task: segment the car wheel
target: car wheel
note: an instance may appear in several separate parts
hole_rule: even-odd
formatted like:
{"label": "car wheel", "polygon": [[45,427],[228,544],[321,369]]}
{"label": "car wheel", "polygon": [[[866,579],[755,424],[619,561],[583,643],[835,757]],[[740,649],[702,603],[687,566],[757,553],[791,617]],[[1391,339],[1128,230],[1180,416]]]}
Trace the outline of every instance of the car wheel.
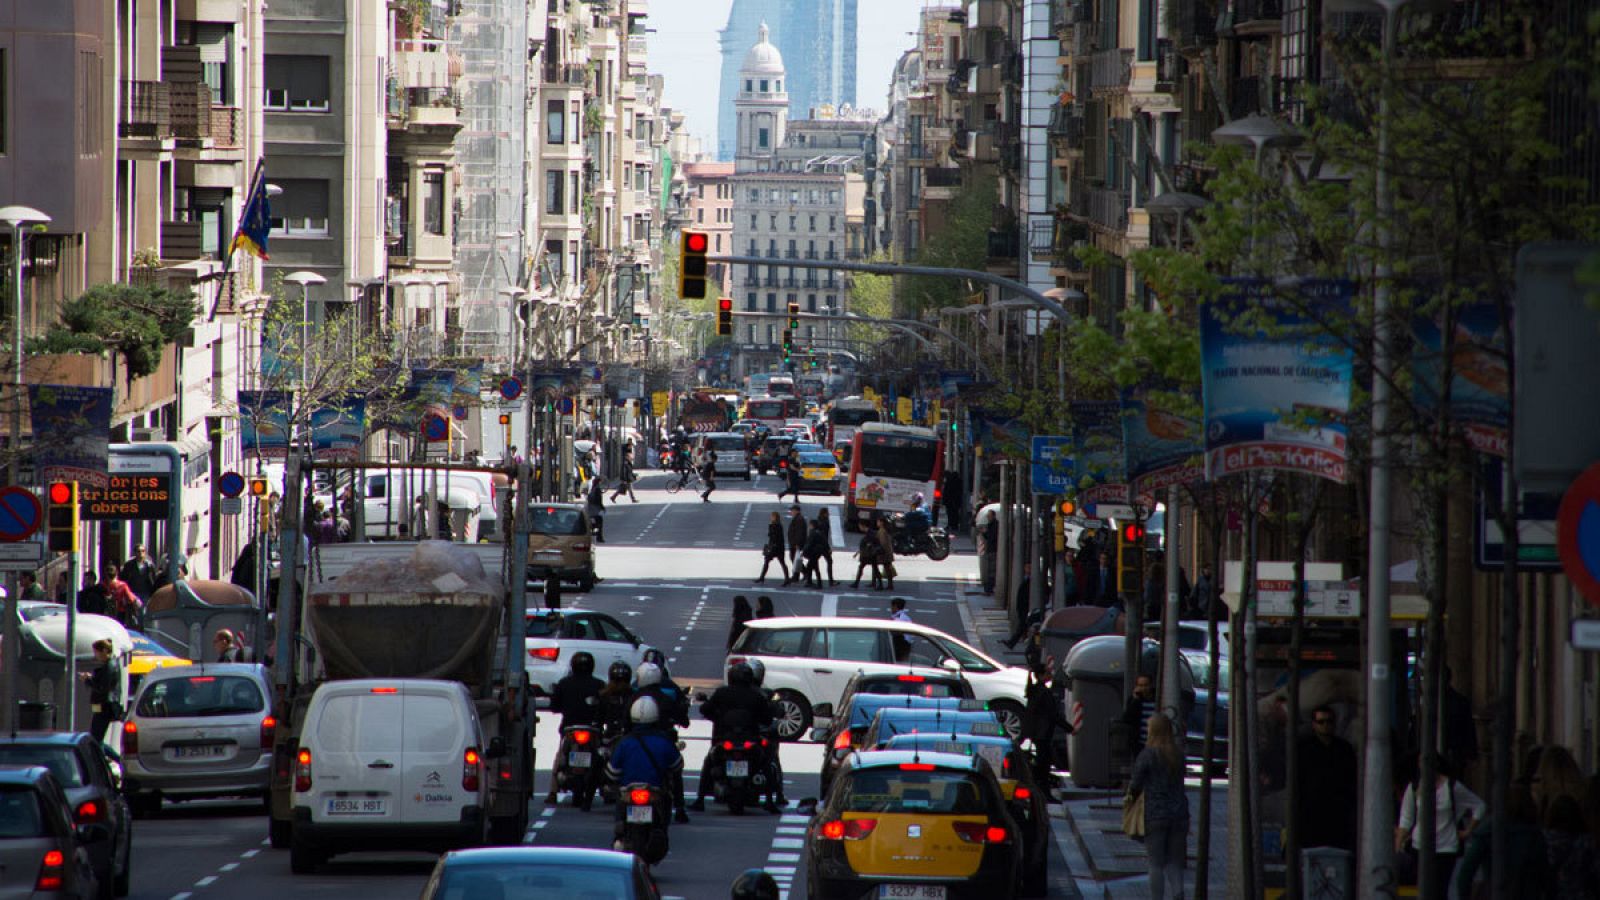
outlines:
{"label": "car wheel", "polygon": [[1021,706],[1010,700],[998,700],[990,703],[989,707],[1012,740],[1016,741],[1021,740],[1023,716],[1023,710]]}
{"label": "car wheel", "polygon": [[592,570],[585,573],[579,580],[579,591],[585,593],[593,591],[595,587],[595,576]]}
{"label": "car wheel", "polygon": [[812,725],[813,717],[811,706],[805,698],[794,691],[782,690],[777,692],[774,698],[775,708],[775,724],[778,737],[781,741],[790,742],[796,741],[808,732]]}
{"label": "car wheel", "polygon": [[288,849],[291,845],[292,824],[290,821],[273,818],[269,818],[269,843],[271,848],[279,850]]}
{"label": "car wheel", "polygon": [[131,828],[128,828],[125,844],[122,869],[114,874],[112,895],[116,897],[126,897],[130,892],[132,846],[131,841]]}
{"label": "car wheel", "polygon": [[293,874],[310,874],[328,858],[328,854],[319,848],[312,847],[309,842],[302,834],[296,832],[291,835],[290,856],[290,867]]}
{"label": "car wheel", "polygon": [[1022,897],[1035,898],[1047,897],[1049,889],[1048,878],[1048,858],[1042,855],[1036,864],[1030,865],[1023,875],[1018,895]]}
{"label": "car wheel", "polygon": [[161,809],[161,799],[159,794],[154,792],[133,794],[128,798],[130,810],[135,818],[147,818],[157,815]]}

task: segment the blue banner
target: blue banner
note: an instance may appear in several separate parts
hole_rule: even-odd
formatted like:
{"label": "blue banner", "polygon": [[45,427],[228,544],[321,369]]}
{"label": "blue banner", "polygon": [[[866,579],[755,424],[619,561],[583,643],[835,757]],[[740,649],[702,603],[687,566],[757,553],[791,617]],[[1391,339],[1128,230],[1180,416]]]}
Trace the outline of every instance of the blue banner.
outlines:
{"label": "blue banner", "polygon": [[254,456],[267,459],[284,459],[288,454],[291,431],[290,422],[291,392],[242,390],[238,394],[239,415],[241,431],[241,452],[247,458]]}
{"label": "blue banner", "polygon": [[1265,279],[1229,279],[1224,295],[1201,306],[1200,325],[1206,466],[1210,479],[1252,470],[1297,471],[1343,482],[1347,475],[1348,434],[1344,418],[1349,408],[1354,353],[1334,335],[1345,328],[1352,314],[1354,284],[1348,280],[1308,279],[1281,291]]}
{"label": "blue banner", "polygon": [[1071,435],[1076,455],[1076,474],[1080,501],[1087,504],[1106,501],[1110,498],[1105,490],[1098,490],[1112,485],[1125,486],[1126,481],[1120,404],[1115,401],[1081,401],[1068,404],[1072,424]]}
{"label": "blue banner", "polygon": [[310,416],[313,454],[315,459],[334,460],[353,460],[359,458],[361,447],[366,433],[366,402],[364,398],[351,396],[340,406],[329,406],[314,411]]}
{"label": "blue banner", "polygon": [[[1506,457],[1510,413],[1508,383],[1507,348],[1498,310],[1494,303],[1476,303],[1455,309],[1451,356],[1450,417],[1460,426],[1469,445],[1479,452],[1501,457]],[[1445,366],[1443,333],[1437,321],[1419,317],[1413,324],[1415,340],[1413,355],[1415,376],[1414,399],[1420,410],[1437,415],[1442,393],[1441,383]]]}
{"label": "blue banner", "polygon": [[113,389],[109,388],[40,384],[29,384],[28,391],[35,466],[38,481],[76,481],[83,485],[100,488],[109,487],[108,465]]}
{"label": "blue banner", "polygon": [[1034,435],[1031,441],[1031,480],[1033,493],[1058,496],[1075,494],[1073,446],[1070,437]]}
{"label": "blue banner", "polygon": [[453,404],[460,405],[477,406],[481,401],[482,379],[484,366],[481,362],[457,371],[454,383],[452,400]]}
{"label": "blue banner", "polygon": [[974,440],[990,461],[1000,459],[1023,460],[1030,456],[1031,433],[1027,426],[1019,420],[1004,413],[974,407],[971,413]]}
{"label": "blue banner", "polygon": [[1148,389],[1124,389],[1120,396],[1126,474],[1134,490],[1144,492],[1159,490],[1175,484],[1184,484],[1204,479],[1204,449],[1199,422],[1151,404]]}

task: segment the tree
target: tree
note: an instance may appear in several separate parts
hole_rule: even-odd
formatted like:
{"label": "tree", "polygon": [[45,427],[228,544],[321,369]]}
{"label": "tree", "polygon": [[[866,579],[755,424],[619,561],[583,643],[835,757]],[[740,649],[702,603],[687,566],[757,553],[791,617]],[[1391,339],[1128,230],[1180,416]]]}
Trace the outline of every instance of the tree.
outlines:
{"label": "tree", "polygon": [[[950,204],[942,227],[927,234],[911,261],[917,265],[953,268],[982,269],[988,257],[988,235],[994,219],[994,205],[998,190],[998,180],[991,170],[975,169]],[[897,312],[910,313],[962,304],[972,290],[963,282],[955,279],[926,276],[905,276],[898,294]]]}
{"label": "tree", "polygon": [[190,327],[199,311],[191,291],[179,292],[156,286],[108,283],[91,286],[84,293],[62,304],[57,323],[47,328],[43,334],[28,340],[26,349],[30,355],[116,352],[124,360],[129,380],[152,374],[158,367],[165,347],[178,341]]}

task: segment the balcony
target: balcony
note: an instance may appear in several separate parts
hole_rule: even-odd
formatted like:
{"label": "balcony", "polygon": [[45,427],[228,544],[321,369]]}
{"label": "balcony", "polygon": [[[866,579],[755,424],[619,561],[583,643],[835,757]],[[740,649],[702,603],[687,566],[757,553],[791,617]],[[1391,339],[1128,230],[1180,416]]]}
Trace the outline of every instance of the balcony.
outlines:
{"label": "balcony", "polygon": [[990,95],[997,94],[1002,86],[1002,74],[998,65],[979,65],[973,69],[969,77],[969,93],[976,94]]}
{"label": "balcony", "polygon": [[1047,131],[1051,137],[1064,140],[1070,149],[1081,149],[1085,130],[1085,118],[1081,107],[1075,104],[1053,106]]}
{"label": "balcony", "polygon": [[1019,233],[1014,227],[1005,229],[991,229],[987,234],[987,257],[992,260],[1001,259],[1017,259],[1019,250]]}
{"label": "balcony", "polygon": [[1196,50],[1214,43],[1216,39],[1217,9],[1217,0],[1172,0],[1168,8],[1169,34],[1179,51]]}
{"label": "balcony", "polygon": [[582,87],[587,84],[588,74],[588,66],[573,64],[555,64],[547,62],[543,69],[543,82],[548,85]]}
{"label": "balcony", "polygon": [[1006,4],[1000,0],[972,0],[967,7],[966,23],[969,29],[1003,29],[1007,26]]}
{"label": "balcony", "polygon": [[924,185],[929,188],[958,188],[962,185],[960,168],[951,167],[939,167],[926,170],[924,178]]}
{"label": "balcony", "polygon": [[176,82],[168,84],[172,134],[180,140],[196,141],[208,139],[210,135],[212,117],[211,112],[212,100],[210,87],[201,82]]}
{"label": "balcony", "polygon": [[783,257],[789,259],[800,259],[799,251],[793,248],[790,248],[784,252]]}
{"label": "balcony", "polygon": [[450,58],[445,41],[434,39],[409,39],[397,41],[394,57],[394,67],[397,79],[404,88],[451,88]]}
{"label": "balcony", "polygon": [[1093,225],[1112,232],[1122,232],[1126,230],[1128,219],[1129,197],[1124,191],[1109,188],[1085,187],[1087,206],[1087,219]]}
{"label": "balcony", "polygon": [[161,225],[160,253],[163,260],[179,260],[186,261],[203,257],[202,222],[164,221]]}
{"label": "balcony", "polygon": [[210,122],[209,131],[214,147],[218,149],[235,150],[242,149],[242,124],[241,111],[239,107],[212,106],[210,110]]}
{"label": "balcony", "polygon": [[823,259],[829,261],[838,260],[839,256],[835,250],[830,249],[823,253]]}
{"label": "balcony", "polygon": [[809,260],[815,260],[819,257],[817,251],[813,249],[809,249],[803,252],[803,258]]}
{"label": "balcony", "polygon": [[1115,48],[1096,52],[1090,55],[1090,91],[1112,91],[1126,88],[1130,81],[1133,50],[1129,49]]}
{"label": "balcony", "polygon": [[1254,22],[1269,26],[1264,30],[1267,34],[1273,31],[1272,25],[1280,26],[1283,13],[1283,0],[1235,0],[1234,7],[1233,22],[1235,29],[1246,29],[1248,34],[1262,33],[1262,29],[1251,27]]}
{"label": "balcony", "polygon": [[1052,5],[1051,17],[1052,28],[1058,31],[1081,24],[1089,23],[1093,21],[1094,8],[1091,0],[1056,0]]}
{"label": "balcony", "polygon": [[124,138],[162,139],[171,136],[170,99],[168,85],[162,82],[126,80],[121,81],[121,112],[119,116],[119,135]]}

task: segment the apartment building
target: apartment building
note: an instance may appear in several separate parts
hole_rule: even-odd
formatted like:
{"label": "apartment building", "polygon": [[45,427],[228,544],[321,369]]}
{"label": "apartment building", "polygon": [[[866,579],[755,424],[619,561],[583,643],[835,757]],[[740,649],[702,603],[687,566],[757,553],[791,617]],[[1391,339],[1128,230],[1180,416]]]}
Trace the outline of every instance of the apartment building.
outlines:
{"label": "apartment building", "polygon": [[[712,255],[733,253],[734,184],[731,177],[734,173],[734,164],[730,162],[691,162],[681,166],[687,181],[686,208],[683,228],[707,232],[711,241],[710,246]],[[723,295],[727,295],[731,288],[731,266],[719,263],[710,263],[710,278],[717,283]]]}

